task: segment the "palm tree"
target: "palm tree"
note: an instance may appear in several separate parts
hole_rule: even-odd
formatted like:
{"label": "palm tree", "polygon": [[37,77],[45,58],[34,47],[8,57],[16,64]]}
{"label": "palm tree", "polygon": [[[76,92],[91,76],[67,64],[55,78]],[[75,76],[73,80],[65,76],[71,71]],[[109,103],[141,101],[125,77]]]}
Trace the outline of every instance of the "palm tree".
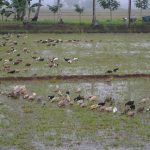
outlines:
{"label": "palm tree", "polygon": [[131,0],[128,0],[128,27],[130,27],[131,23]]}
{"label": "palm tree", "polygon": [[78,14],[79,12],[79,17],[80,23],[81,25],[81,14],[82,14],[84,10],[83,6],[82,9],[77,3],[75,6],[74,4],[75,10]]}
{"label": "palm tree", "polygon": [[41,0],[39,0],[37,8],[35,15],[32,19],[32,21],[37,21],[38,19],[40,9],[41,5],[42,7]]}
{"label": "palm tree", "polygon": [[[25,22],[25,23],[29,21],[29,17],[28,16],[29,16],[29,12],[28,11],[29,11],[29,5],[30,1],[26,0],[25,0],[25,4],[24,15],[23,22]],[[28,12],[28,14],[27,16],[27,12]]]}
{"label": "palm tree", "polygon": [[[58,19],[57,17],[58,23],[60,21],[61,17],[60,7],[58,7]],[[57,0],[57,6],[61,5],[60,4],[60,0]]]}
{"label": "palm tree", "polygon": [[95,0],[93,0],[93,14],[92,21],[92,25],[95,25],[96,21],[96,15],[95,4]]}
{"label": "palm tree", "polygon": [[59,7],[58,9],[58,5],[52,5],[54,6],[46,5],[48,6],[50,11],[54,14],[54,22],[55,24],[55,20],[56,12],[57,14]]}

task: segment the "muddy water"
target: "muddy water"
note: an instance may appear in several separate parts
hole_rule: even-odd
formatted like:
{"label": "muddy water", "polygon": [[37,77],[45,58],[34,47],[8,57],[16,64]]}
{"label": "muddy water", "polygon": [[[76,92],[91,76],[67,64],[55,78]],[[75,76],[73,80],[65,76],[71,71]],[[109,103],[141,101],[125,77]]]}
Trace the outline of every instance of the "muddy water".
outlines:
{"label": "muddy water", "polygon": [[52,94],[57,85],[64,92],[67,90],[69,90],[72,96],[76,95],[75,92],[79,87],[81,90],[81,94],[86,96],[95,95],[98,97],[98,101],[103,101],[107,97],[112,97],[115,99],[116,103],[125,101],[126,100],[133,100],[137,101],[137,102],[143,98],[148,97],[150,97],[150,79],[148,78],[133,78],[131,79],[123,79],[125,80],[118,79],[120,80],[115,79],[111,81],[105,81],[101,80],[93,81],[95,80],[88,81],[84,81],[80,80],[80,82],[76,81],[75,82],[71,80],[71,82],[67,81],[58,81],[60,82],[54,81],[55,82],[47,81],[35,81],[29,82],[31,81],[26,81],[4,82],[2,81],[0,85],[0,91],[7,91],[11,90],[13,86],[18,85],[25,85],[29,90],[34,91],[46,97],[47,97],[48,94]]}
{"label": "muddy water", "polygon": [[[95,95],[98,97],[98,102],[104,101],[105,98],[109,96],[113,97],[115,100],[115,105],[119,108],[119,113],[121,112],[121,108],[127,100],[135,100],[136,106],[141,99],[145,97],[150,97],[150,79],[139,78],[141,79],[136,78],[136,79],[115,80],[111,81],[104,81],[100,80],[94,81],[67,82],[63,81],[55,82],[46,81],[20,82],[15,81],[13,82],[1,82],[0,87],[0,91],[10,91],[14,85],[25,85],[29,91],[35,92],[39,95],[42,96],[45,101],[47,101],[47,95],[52,94],[57,85],[64,92],[69,89],[72,98],[76,96],[75,92],[77,88],[81,87],[81,94],[86,96]],[[103,150],[107,149],[120,150],[141,150],[139,149],[149,150],[150,147],[149,142],[143,141],[141,137],[137,136],[131,137],[140,145],[129,145],[124,147],[122,144],[119,144],[114,148],[112,143],[116,141],[114,137],[117,135],[112,131],[107,133],[106,130],[98,129],[96,133],[97,136],[103,136],[102,141],[98,142],[93,142],[95,137],[86,137],[79,139],[73,131],[69,134],[62,134],[65,132],[62,132],[61,139],[63,143],[61,146],[55,146],[52,141],[45,145],[44,141],[47,136],[57,136],[57,132],[56,128],[48,128],[50,129],[42,134],[42,139],[37,135],[35,131],[32,134],[32,141],[29,137],[30,144],[34,147],[35,150],[52,150],[50,149],[59,150],[68,150],[72,149],[85,150],[99,150],[99,149]],[[32,114],[26,115],[23,113],[21,107],[24,105],[21,103],[24,103],[22,99],[16,100],[11,99],[1,95],[0,98],[0,102],[4,105],[0,105],[0,107],[7,107],[12,114],[15,113],[15,115],[19,116],[21,124],[19,126],[22,128],[26,126],[24,121],[26,120],[29,124],[32,123],[32,119],[34,119],[34,116]],[[10,119],[7,114],[2,113],[1,118],[1,122],[4,126],[4,124],[9,127],[10,125]],[[74,119],[73,115],[74,113],[70,107],[65,110],[66,117],[70,119]],[[149,114],[148,114],[143,117],[141,115],[141,122],[146,123],[144,124],[150,125],[150,121]],[[16,129],[10,127],[10,132],[9,134],[7,131],[3,130],[1,132],[6,135],[10,138],[16,133],[10,133],[13,131]],[[121,135],[120,139],[122,140],[128,136],[126,133],[120,133]],[[13,149],[13,146],[8,148],[2,145],[2,150],[9,149]],[[80,127],[80,122],[74,122],[74,126]],[[148,101],[146,105],[146,108],[150,107],[150,102]]]}

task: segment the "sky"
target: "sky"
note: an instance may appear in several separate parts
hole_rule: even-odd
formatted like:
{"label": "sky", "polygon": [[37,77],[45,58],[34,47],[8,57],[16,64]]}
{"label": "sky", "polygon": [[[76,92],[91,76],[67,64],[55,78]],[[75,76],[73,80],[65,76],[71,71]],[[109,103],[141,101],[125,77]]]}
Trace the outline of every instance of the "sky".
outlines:
{"label": "sky", "polygon": [[[123,8],[127,8],[128,6],[128,0],[117,0],[120,1],[121,6],[119,7]],[[42,4],[48,5],[47,4],[51,5],[55,4],[53,3],[57,1],[55,0],[42,0]],[[86,2],[86,0],[79,0],[79,2],[82,6],[82,2]],[[38,0],[31,0],[34,2],[38,2]],[[66,1],[64,0],[59,0],[62,1]],[[72,1],[73,3],[73,0],[69,0]],[[65,6],[66,6],[66,5],[65,4]]]}

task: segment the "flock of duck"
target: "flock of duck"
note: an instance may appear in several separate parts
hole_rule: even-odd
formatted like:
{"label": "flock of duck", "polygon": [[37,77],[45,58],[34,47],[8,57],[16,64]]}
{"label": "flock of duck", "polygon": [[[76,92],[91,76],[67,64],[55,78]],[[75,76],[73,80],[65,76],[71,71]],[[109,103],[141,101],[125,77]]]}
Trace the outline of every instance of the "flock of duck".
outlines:
{"label": "flock of duck", "polygon": [[[47,100],[58,105],[58,107],[65,107],[69,105],[73,105],[76,104],[80,106],[78,107],[84,108],[88,108],[92,110],[98,110],[101,112],[109,112],[116,113],[118,112],[118,108],[113,104],[115,104],[115,100],[111,97],[106,98],[103,102],[98,102],[98,97],[94,95],[90,96],[85,96],[81,95],[81,90],[77,90],[78,96],[73,98],[70,95],[70,91],[62,92],[60,88],[57,88],[54,92],[54,94],[47,97]],[[8,45],[10,46],[9,50],[6,51],[9,57],[8,59],[0,58],[0,61],[3,62],[2,68],[1,71],[5,71],[10,74],[17,73],[21,71],[27,71],[30,66],[32,66],[33,65],[29,62],[25,62],[23,69],[14,69],[13,67],[18,65],[24,62],[22,58],[19,57],[23,54],[20,54],[16,49],[16,45],[18,45],[18,42],[11,39],[12,35],[11,34],[7,34],[2,37],[2,41],[0,43],[0,47],[4,47]],[[41,97],[42,96],[38,96],[35,92],[33,93],[27,90],[25,86],[22,86],[18,85],[13,88],[11,92],[5,93],[6,92],[1,92],[1,94],[4,94],[12,98],[17,98],[21,97],[26,100],[31,101],[36,100],[44,105],[46,104]],[[145,111],[150,111],[150,108],[146,108],[146,104],[149,99],[150,98],[144,98],[146,99],[142,99],[138,107],[136,109],[135,102],[131,100],[125,103],[124,105],[124,109],[121,114],[125,114],[128,116],[132,116],[132,117],[137,113],[141,113]],[[40,56],[36,53],[31,52],[28,48],[24,47],[22,50],[25,54],[29,54],[28,58],[29,57],[31,57],[33,61],[37,62],[41,62],[46,61],[47,64],[49,68],[55,67],[59,66],[58,62],[59,58],[58,57],[54,57],[45,59],[45,58]],[[42,44],[46,44],[48,46],[55,46],[59,43],[66,42],[80,42],[80,40],[70,40],[64,41],[60,39],[55,40],[55,39],[50,38],[46,40],[39,40],[35,42]],[[79,59],[78,57],[68,58],[64,57],[63,59],[66,63],[71,64],[74,62],[78,61]],[[105,72],[107,74],[111,74],[116,72],[120,69],[118,67],[112,69]],[[18,34],[17,33],[16,38],[20,38],[24,35]],[[22,46],[26,44],[26,42],[22,42]],[[15,59],[14,57],[15,54]]]}
{"label": "flock of duck", "polygon": [[5,95],[13,99],[16,99],[21,97],[23,99],[32,102],[32,101],[36,101],[42,104],[42,106],[45,106],[47,102],[56,103],[58,107],[62,107],[64,108],[68,106],[77,105],[81,108],[87,108],[91,110],[97,110],[100,112],[118,113],[119,112],[128,116],[132,117],[136,114],[139,113],[143,113],[144,111],[149,112],[150,112],[150,106],[149,108],[147,107],[146,109],[146,103],[150,100],[149,98],[145,98],[141,100],[138,104],[138,106],[136,109],[135,102],[132,100],[131,100],[125,103],[122,111],[119,111],[117,107],[115,105],[115,101],[112,97],[108,97],[102,102],[98,102],[98,97],[94,95],[88,96],[82,96],[81,93],[81,88],[79,88],[74,92],[79,96],[77,96],[73,98],[70,95],[70,91],[63,92],[59,87],[60,86],[56,86],[55,90],[52,92],[55,92],[51,95],[48,95],[46,100],[43,99],[42,96],[37,95],[37,93],[33,92],[33,93],[26,88],[25,85],[16,85],[18,86],[14,86],[10,92],[1,92],[1,95]]}
{"label": "flock of duck", "polygon": [[[2,67],[1,71],[7,72],[8,74],[12,74],[21,72],[25,72],[29,70],[30,68],[30,66],[32,66],[34,61],[37,62],[46,62],[46,65],[50,68],[54,67],[58,67],[59,66],[58,62],[59,58],[57,57],[53,57],[45,58],[37,54],[39,53],[35,52],[31,52],[27,47],[23,47],[22,50],[15,50],[17,49],[16,46],[18,45],[19,41],[15,41],[11,40],[11,34],[7,34],[2,37],[3,41],[0,42],[0,47],[4,47],[8,45],[9,45],[9,49],[6,52],[7,56],[9,56],[9,58],[8,59],[0,58],[0,62],[2,62]],[[47,46],[54,46],[59,43],[61,43],[65,41],[59,39],[55,40],[55,39],[50,38],[47,40],[39,40],[35,42],[42,44],[47,44]],[[69,64],[71,64],[74,62],[78,61],[79,57],[67,58],[66,57],[62,59]],[[28,53],[28,58],[32,57],[31,58],[31,61],[27,62],[24,61],[20,56],[25,54],[26,56]],[[66,42],[79,42],[79,40],[67,40]],[[20,64],[24,65],[19,69],[16,67],[17,69],[14,68]],[[18,34],[15,36],[18,38],[20,38],[24,35]],[[25,45],[26,43],[27,42],[22,42],[22,45]],[[24,54],[20,54],[19,51],[24,52]]]}
{"label": "flock of duck", "polygon": [[[9,46],[9,48],[10,49],[6,50],[7,58],[8,59],[0,58],[0,62],[2,63],[2,67],[1,67],[0,71],[6,72],[9,74],[19,73],[24,72],[22,73],[29,71],[34,64],[36,64],[33,62],[45,62],[46,67],[50,68],[54,68],[59,66],[59,59],[62,59],[69,64],[71,64],[78,61],[79,59],[78,57],[74,57],[70,58],[66,57],[63,58],[53,57],[46,58],[40,55],[36,52],[32,52],[29,48],[25,47],[26,43],[24,40],[22,43],[19,41],[20,38],[23,39],[28,35],[19,34],[13,35],[11,34],[4,34],[1,38],[0,47],[4,47]],[[60,43],[66,42],[73,43],[77,43],[81,41],[79,40],[66,40],[49,38],[46,40],[40,40],[34,41],[38,44],[46,44],[46,46],[55,46]],[[115,69],[105,71],[105,74],[111,74],[116,72],[120,69],[118,68],[113,68]],[[27,63],[25,59],[21,56],[25,55],[29,57],[27,58],[31,58]],[[22,44],[22,45],[20,50],[17,50],[17,46],[18,44]],[[19,40],[14,41],[13,38],[14,36]],[[90,42],[86,40],[85,40],[84,42]],[[19,64],[21,64],[21,66],[19,69]],[[92,40],[89,41],[92,42]]]}

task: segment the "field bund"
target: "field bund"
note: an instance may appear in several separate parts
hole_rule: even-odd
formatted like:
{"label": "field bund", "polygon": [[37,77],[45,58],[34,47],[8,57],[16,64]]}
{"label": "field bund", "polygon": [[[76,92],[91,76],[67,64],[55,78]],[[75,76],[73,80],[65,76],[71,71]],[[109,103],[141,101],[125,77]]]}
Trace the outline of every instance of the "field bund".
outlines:
{"label": "field bund", "polygon": [[49,25],[31,24],[24,25],[20,24],[7,24],[9,25],[4,24],[0,24],[0,33],[37,33],[149,33],[150,31],[150,25],[148,24],[139,25],[133,26],[133,25],[129,28],[128,29],[127,25],[99,25],[95,27],[92,27],[92,26],[88,24],[89,25],[84,24],[86,25],[71,24],[73,25],[67,24],[53,24]]}

